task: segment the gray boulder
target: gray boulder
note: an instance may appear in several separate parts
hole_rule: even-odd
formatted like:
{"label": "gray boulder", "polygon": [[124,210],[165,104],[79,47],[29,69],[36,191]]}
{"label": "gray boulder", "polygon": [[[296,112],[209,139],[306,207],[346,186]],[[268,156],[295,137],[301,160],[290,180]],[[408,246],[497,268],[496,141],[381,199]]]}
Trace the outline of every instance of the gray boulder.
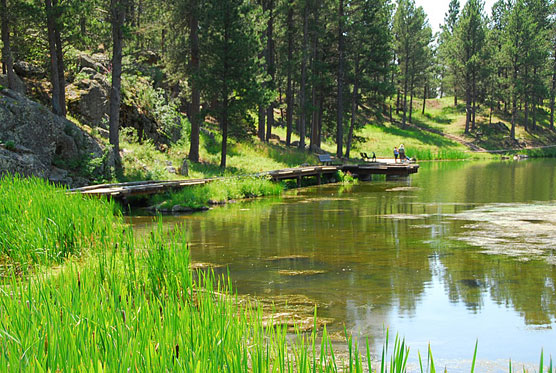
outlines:
{"label": "gray boulder", "polygon": [[18,61],[14,63],[14,70],[19,77],[28,78],[42,78],[46,77],[46,72],[40,67],[24,61]]}
{"label": "gray boulder", "polygon": [[[27,90],[26,87],[25,83],[21,80],[17,74],[15,74],[16,82],[16,86],[14,90],[20,93],[25,95]],[[6,74],[0,74],[0,85],[6,87],[8,86],[8,79]]]}
{"label": "gray boulder", "polygon": [[[28,176],[32,175],[53,180],[64,184],[73,185],[72,176],[60,169],[76,167],[82,160],[103,157],[103,150],[94,139],[71,122],[59,116],[55,115],[45,107],[12,90],[5,89],[0,91],[0,142],[5,143],[0,149],[0,174],[7,173],[18,173]],[[105,173],[106,169],[105,165],[99,165],[91,172],[101,175]]]}
{"label": "gray boulder", "polygon": [[96,73],[93,69],[86,67],[81,70],[81,73],[87,74],[90,78],[74,82],[66,88],[68,105],[68,109],[71,114],[81,119],[82,121],[95,127],[107,128],[109,105],[109,93],[110,87],[103,75]]}
{"label": "gray boulder", "polygon": [[189,176],[188,172],[189,170],[188,166],[188,162],[187,158],[184,158],[182,162],[182,165],[180,169],[179,168],[179,173],[180,175],[188,177]]}
{"label": "gray boulder", "polygon": [[37,176],[45,179],[48,176],[49,170],[47,166],[41,162],[41,160],[35,155],[31,153],[21,153],[11,150],[6,149],[5,147],[0,145],[0,174],[1,176],[4,172],[17,173],[24,176]]}
{"label": "gray boulder", "polygon": [[108,71],[105,65],[108,61],[108,59],[104,54],[99,54],[89,55],[85,53],[80,53],[78,56],[78,65],[81,69],[85,68],[89,68],[97,72],[106,73]]}

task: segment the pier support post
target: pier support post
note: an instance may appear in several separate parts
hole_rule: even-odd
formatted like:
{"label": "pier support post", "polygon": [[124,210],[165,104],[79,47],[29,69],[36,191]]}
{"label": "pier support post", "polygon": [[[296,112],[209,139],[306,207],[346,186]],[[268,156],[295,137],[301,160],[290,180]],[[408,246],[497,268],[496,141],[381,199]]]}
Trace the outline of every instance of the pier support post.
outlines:
{"label": "pier support post", "polygon": [[321,173],[317,173],[316,177],[317,183],[317,185],[321,185]]}
{"label": "pier support post", "polygon": [[297,176],[297,187],[301,187],[301,176]]}

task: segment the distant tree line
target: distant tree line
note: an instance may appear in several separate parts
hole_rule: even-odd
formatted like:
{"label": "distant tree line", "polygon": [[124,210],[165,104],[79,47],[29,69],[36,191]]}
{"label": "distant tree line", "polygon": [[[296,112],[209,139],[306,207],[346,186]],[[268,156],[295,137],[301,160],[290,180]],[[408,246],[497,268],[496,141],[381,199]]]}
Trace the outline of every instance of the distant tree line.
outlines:
{"label": "distant tree line", "polygon": [[441,94],[454,94],[455,105],[459,96],[465,100],[466,112],[465,132],[475,131],[476,125],[476,113],[478,105],[485,105],[490,109],[489,122],[495,109],[511,116],[511,124],[510,137],[515,140],[515,129],[518,124],[523,125],[526,130],[533,131],[537,129],[539,111],[548,106],[550,114],[549,128],[554,130],[554,104],[556,88],[556,33],[555,2],[548,0],[500,0],[493,5],[490,17],[485,14],[483,0],[470,0],[460,9],[459,0],[452,0],[439,37],[438,51],[442,84]]}
{"label": "distant tree line", "polygon": [[2,19],[2,67],[13,82],[13,60],[40,62],[49,67],[52,90],[52,108],[56,114],[65,115],[65,52],[68,46],[81,50],[95,50],[101,44],[112,52],[112,81],[110,119],[110,142],[118,149],[119,95],[123,56],[133,56],[142,51],[152,51],[161,57],[169,93],[179,97],[191,123],[189,160],[198,162],[200,127],[209,116],[218,121],[223,138],[221,166],[226,167],[227,139],[230,134],[256,135],[263,141],[269,141],[277,125],[286,128],[286,145],[292,145],[292,134],[300,136],[296,146],[313,150],[320,148],[323,139],[333,139],[337,145],[337,157],[349,156],[358,131],[369,119],[394,121],[394,112],[401,127],[411,123],[415,100],[422,99],[423,114],[427,98],[453,94],[455,104],[464,99],[466,111],[466,132],[475,131],[477,108],[481,106],[508,113],[511,117],[511,137],[515,139],[515,126],[519,124],[534,131],[541,107],[550,107],[550,125],[553,129],[556,85],[556,36],[555,3],[550,0],[500,0],[494,5],[491,16],[485,15],[483,0],[469,0],[462,8],[457,0],[452,0],[440,32],[434,36],[423,9],[410,0],[282,0],[171,0],[167,1],[137,0],[0,0]]}

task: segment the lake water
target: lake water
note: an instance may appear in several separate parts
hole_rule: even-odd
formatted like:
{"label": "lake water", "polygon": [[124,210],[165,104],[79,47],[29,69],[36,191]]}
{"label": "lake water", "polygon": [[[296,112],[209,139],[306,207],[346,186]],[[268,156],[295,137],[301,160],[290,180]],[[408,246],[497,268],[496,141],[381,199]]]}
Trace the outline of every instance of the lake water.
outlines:
{"label": "lake water", "polygon": [[[192,261],[228,266],[237,293],[272,299],[302,296],[310,304],[317,304],[319,315],[334,320],[328,329],[340,336],[344,327],[363,341],[368,336],[375,352],[379,352],[384,341],[384,327],[405,338],[411,349],[410,361],[415,365],[418,351],[425,357],[429,342],[438,368],[446,366],[449,371],[468,371],[477,338],[479,371],[506,371],[510,357],[514,367],[538,366],[542,347],[545,357],[556,356],[556,160],[530,160],[515,162],[446,162],[422,163],[419,173],[406,179],[388,180],[380,179],[351,186],[327,185],[291,191],[281,198],[263,199],[217,207],[207,212],[165,218],[166,225],[188,231]],[[152,228],[153,218],[136,216],[133,221],[138,232]]]}

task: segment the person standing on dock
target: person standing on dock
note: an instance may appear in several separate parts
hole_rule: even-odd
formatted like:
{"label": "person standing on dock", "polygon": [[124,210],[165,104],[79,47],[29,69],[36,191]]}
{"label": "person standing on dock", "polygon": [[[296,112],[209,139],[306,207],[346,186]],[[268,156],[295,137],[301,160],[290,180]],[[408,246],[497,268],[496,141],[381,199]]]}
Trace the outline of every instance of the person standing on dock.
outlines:
{"label": "person standing on dock", "polygon": [[398,159],[399,151],[398,153],[398,148],[396,147],[394,147],[394,151],[395,163],[397,163]]}
{"label": "person standing on dock", "polygon": [[406,161],[405,149],[403,144],[400,144],[399,150],[399,154],[400,162],[403,163]]}

